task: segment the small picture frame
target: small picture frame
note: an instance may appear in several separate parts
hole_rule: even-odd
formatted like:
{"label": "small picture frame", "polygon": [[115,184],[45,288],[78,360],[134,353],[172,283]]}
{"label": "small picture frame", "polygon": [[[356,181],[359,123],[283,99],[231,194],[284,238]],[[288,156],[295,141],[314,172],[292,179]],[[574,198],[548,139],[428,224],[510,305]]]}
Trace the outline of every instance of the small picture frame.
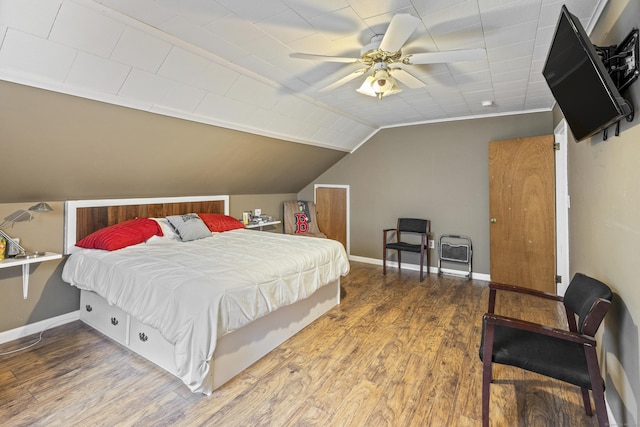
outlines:
{"label": "small picture frame", "polygon": [[250,222],[252,218],[251,211],[244,211],[243,214],[242,221],[246,226]]}
{"label": "small picture frame", "polygon": [[[10,241],[6,241],[6,256],[7,258],[11,258],[17,256],[20,252],[20,251],[17,246]],[[19,245],[20,245],[20,239],[19,237],[17,238],[12,238],[13,241]]]}

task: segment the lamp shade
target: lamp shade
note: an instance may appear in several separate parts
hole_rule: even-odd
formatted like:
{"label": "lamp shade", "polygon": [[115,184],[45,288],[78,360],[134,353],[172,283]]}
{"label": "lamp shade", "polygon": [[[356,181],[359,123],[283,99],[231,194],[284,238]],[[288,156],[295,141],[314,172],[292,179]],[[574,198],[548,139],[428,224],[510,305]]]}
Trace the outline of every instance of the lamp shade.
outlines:
{"label": "lamp shade", "polygon": [[29,208],[29,211],[36,212],[49,212],[54,210],[51,206],[44,202],[40,202],[35,205]]}
{"label": "lamp shade", "polygon": [[385,96],[393,95],[402,91],[395,80],[390,74],[386,68],[380,67],[374,71],[373,75],[366,78],[364,82],[357,91],[360,93],[370,96],[376,97],[380,99]]}

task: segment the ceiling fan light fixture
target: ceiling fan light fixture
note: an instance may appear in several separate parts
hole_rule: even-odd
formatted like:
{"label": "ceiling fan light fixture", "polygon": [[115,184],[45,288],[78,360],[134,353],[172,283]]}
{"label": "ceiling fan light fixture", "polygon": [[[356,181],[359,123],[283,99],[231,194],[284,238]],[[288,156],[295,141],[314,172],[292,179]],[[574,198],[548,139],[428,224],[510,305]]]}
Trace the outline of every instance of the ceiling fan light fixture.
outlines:
{"label": "ceiling fan light fixture", "polygon": [[374,71],[373,75],[367,77],[363,83],[357,91],[358,92],[365,95],[375,97],[381,99],[386,96],[392,95],[401,92],[402,90],[398,85],[396,81],[389,73],[386,69],[382,68]]}

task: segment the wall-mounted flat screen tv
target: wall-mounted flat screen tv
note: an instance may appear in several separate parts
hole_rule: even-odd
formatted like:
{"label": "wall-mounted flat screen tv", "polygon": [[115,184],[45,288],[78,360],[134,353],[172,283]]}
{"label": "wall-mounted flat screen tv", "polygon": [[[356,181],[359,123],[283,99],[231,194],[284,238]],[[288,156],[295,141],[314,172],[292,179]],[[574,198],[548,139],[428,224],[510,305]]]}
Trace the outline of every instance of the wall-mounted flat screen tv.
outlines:
{"label": "wall-mounted flat screen tv", "polygon": [[634,109],[620,94],[596,50],[578,19],[563,5],[552,43],[543,70],[543,74],[576,140],[581,141],[593,135],[630,114]]}

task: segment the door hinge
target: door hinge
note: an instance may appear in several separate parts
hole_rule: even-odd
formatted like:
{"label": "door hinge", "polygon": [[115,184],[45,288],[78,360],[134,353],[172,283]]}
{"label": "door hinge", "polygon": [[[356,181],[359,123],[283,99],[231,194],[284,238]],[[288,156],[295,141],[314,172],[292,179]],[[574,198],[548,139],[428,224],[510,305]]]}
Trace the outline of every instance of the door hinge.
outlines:
{"label": "door hinge", "polygon": [[558,283],[562,283],[562,276],[558,275],[556,275],[555,278],[555,282]]}
{"label": "door hinge", "polygon": [[554,149],[555,151],[559,151],[560,149],[560,143],[554,143]]}

